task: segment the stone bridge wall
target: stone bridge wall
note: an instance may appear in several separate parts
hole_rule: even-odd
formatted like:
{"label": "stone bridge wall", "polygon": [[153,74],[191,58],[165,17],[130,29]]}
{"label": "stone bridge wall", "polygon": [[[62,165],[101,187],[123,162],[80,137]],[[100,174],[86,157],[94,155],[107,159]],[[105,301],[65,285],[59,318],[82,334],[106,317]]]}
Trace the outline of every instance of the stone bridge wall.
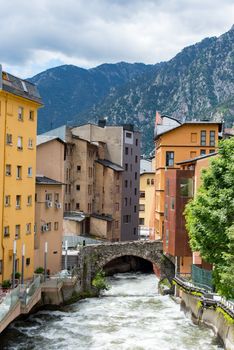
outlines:
{"label": "stone bridge wall", "polygon": [[93,278],[99,270],[103,269],[106,264],[119,257],[126,256],[134,256],[139,257],[151,262],[157,269],[160,273],[160,278],[162,279],[166,277],[171,281],[174,276],[174,264],[163,255],[162,241],[133,241],[131,242],[105,243],[106,244],[91,245],[82,247],[81,251],[77,257],[77,272],[82,284],[83,290],[89,289]]}

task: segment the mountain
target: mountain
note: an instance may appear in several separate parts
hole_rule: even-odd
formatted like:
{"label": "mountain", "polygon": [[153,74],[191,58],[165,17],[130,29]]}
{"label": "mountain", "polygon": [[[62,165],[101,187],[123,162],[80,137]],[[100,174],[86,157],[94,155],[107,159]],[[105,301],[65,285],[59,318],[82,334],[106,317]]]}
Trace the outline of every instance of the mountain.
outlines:
{"label": "mountain", "polygon": [[106,116],[109,123],[126,123],[133,122],[142,132],[144,151],[149,152],[153,147],[153,130],[155,111],[158,110],[179,119],[201,119],[205,118],[219,120],[225,119],[229,127],[234,122],[234,25],[228,32],[218,37],[207,38],[196,44],[185,48],[170,61],[152,65],[120,63],[114,64],[104,64],[93,69],[86,70],[73,66],[61,66],[41,73],[31,79],[38,87],[46,107],[39,112],[39,133],[67,122],[77,124],[89,121],[97,121],[98,117]]}

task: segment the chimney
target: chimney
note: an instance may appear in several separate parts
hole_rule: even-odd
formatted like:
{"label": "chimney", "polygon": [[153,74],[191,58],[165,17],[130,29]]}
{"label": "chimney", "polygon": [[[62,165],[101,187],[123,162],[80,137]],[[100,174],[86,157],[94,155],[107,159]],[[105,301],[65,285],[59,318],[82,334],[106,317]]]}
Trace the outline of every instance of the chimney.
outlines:
{"label": "chimney", "polygon": [[104,128],[106,125],[106,119],[99,119],[98,122],[98,126],[102,128]]}
{"label": "chimney", "polygon": [[159,111],[156,111],[155,124],[156,125],[161,125],[162,123],[161,115]]}

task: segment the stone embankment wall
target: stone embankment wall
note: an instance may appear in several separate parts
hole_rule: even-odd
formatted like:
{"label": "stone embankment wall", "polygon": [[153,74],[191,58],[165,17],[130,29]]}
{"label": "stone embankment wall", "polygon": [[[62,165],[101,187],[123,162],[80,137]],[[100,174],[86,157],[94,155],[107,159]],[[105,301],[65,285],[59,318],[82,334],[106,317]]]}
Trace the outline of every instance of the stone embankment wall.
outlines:
{"label": "stone embankment wall", "polygon": [[203,305],[200,297],[187,293],[184,291],[180,291],[181,303],[181,307],[192,314],[193,321],[199,323],[203,323],[212,328],[217,336],[223,341],[226,350],[234,350],[234,318],[233,321],[214,305],[215,306],[209,306]]}

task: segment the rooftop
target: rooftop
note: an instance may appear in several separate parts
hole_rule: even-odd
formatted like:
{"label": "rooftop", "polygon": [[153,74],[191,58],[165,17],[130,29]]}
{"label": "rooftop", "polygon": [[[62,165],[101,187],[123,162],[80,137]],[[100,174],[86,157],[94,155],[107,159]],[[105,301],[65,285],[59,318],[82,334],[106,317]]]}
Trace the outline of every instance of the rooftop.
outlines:
{"label": "rooftop", "polygon": [[112,161],[107,160],[103,159],[105,160],[98,159],[97,161],[96,159],[96,162],[106,167],[108,167],[115,171],[120,172],[122,172],[124,170],[120,165],[110,162]]}
{"label": "rooftop", "polygon": [[13,94],[27,99],[36,102],[41,105],[42,105],[42,101],[40,95],[36,86],[32,83],[26,80],[21,79],[15,76],[3,71],[2,72],[1,65],[0,66],[0,89]]}
{"label": "rooftop", "polygon": [[38,146],[45,143],[55,140],[56,140],[64,144],[65,142],[60,138],[55,135],[56,136],[52,136],[42,134],[37,136],[37,140],[36,145]]}
{"label": "rooftop", "polygon": [[63,185],[63,183],[47,177],[42,175],[37,175],[36,178],[36,184],[47,185]]}
{"label": "rooftop", "polygon": [[93,213],[95,214],[91,214],[91,218],[92,217],[103,220],[111,222],[112,220],[113,222],[113,220],[112,216],[103,214],[99,214]]}
{"label": "rooftop", "polygon": [[175,163],[178,165],[186,164],[187,163],[193,163],[206,158],[214,156],[218,154],[218,152],[214,152],[209,154],[208,154],[197,157],[182,161]]}

